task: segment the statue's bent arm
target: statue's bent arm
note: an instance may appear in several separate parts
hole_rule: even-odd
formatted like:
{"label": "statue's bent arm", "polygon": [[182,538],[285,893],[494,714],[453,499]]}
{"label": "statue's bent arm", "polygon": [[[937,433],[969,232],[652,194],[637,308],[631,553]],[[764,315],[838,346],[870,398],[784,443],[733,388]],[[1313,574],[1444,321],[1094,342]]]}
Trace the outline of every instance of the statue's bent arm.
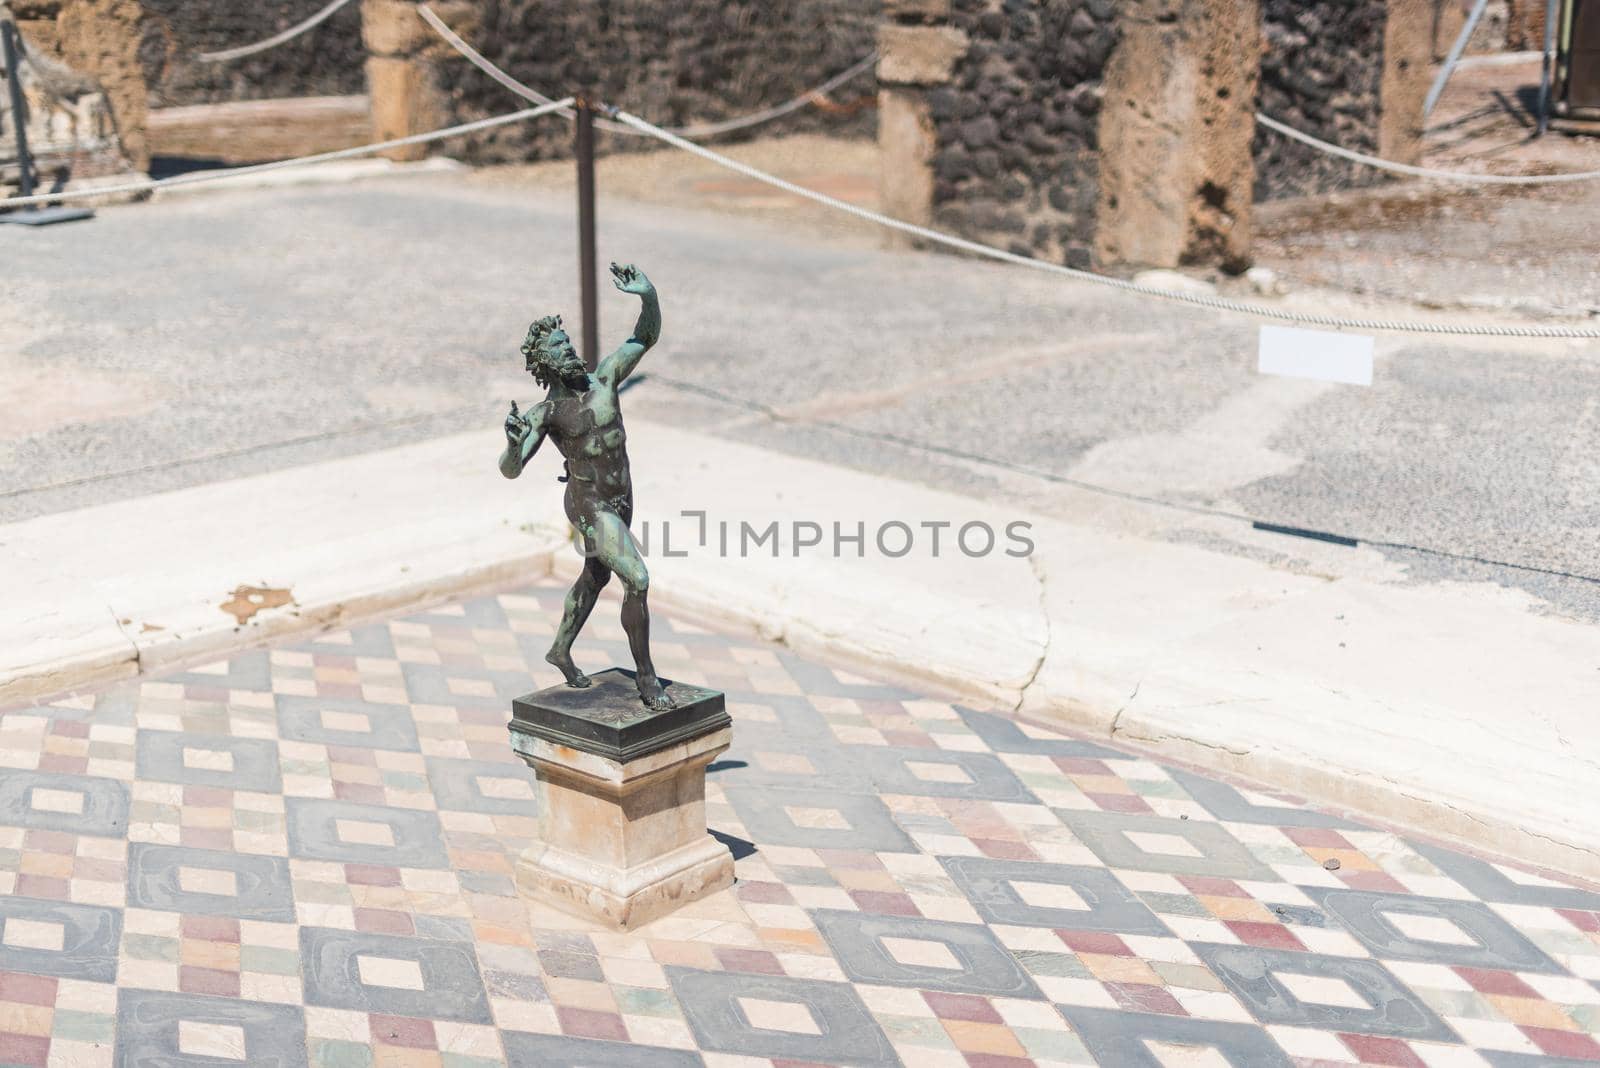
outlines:
{"label": "statue's bent arm", "polygon": [[539,449],[546,437],[549,405],[541,403],[526,414],[519,413],[514,401],[511,412],[508,416],[505,425],[507,444],[499,460],[499,468],[505,478],[515,478],[520,475],[525,465]]}
{"label": "statue's bent arm", "polygon": [[643,356],[659,339],[662,325],[660,306],[655,288],[645,275],[632,265],[619,267],[613,263],[611,270],[614,282],[621,291],[638,295],[641,299],[641,310],[632,335],[627,342],[600,361],[595,375],[601,382],[616,388],[634,371]]}

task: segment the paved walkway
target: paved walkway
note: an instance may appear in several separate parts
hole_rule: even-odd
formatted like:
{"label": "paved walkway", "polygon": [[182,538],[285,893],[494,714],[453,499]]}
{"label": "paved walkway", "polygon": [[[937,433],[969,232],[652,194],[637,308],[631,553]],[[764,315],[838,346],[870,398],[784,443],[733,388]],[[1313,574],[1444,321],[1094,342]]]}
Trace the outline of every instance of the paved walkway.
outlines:
{"label": "paved walkway", "polygon": [[[844,674],[769,647],[659,618],[656,651],[667,676],[728,691],[736,745],[711,771],[707,821],[738,857],[738,886],[626,937],[593,930],[515,897],[511,864],[537,831],[529,773],[507,760],[507,701],[554,676],[540,661],[563,591],[551,585],[435,609],[0,716],[0,840],[0,1063],[22,1065],[604,1065],[1234,1065],[1526,1066],[1600,1062],[1600,896],[1106,748]],[[600,669],[625,651],[611,600],[596,613],[579,662]]]}
{"label": "paved walkway", "polygon": [[[1091,486],[1117,508],[1127,494],[1162,500],[1138,525],[1179,541],[1196,508],[1377,542],[1411,582],[1505,584],[1537,596],[1540,609],[1600,621],[1600,530],[1593,440],[1600,424],[1600,367],[1593,344],[1382,337],[1371,389],[1258,375],[1256,323],[955,256],[881,250],[879,233],[840,217],[761,206],[726,177],[619,158],[601,183],[599,259],[639,262],[661,288],[666,328],[630,390],[627,411],[765,448],[1046,511],[1059,507],[1065,483]],[[530,384],[516,348],[534,316],[577,308],[572,191],[503,175],[434,174],[333,185],[185,194],[102,211],[91,224],[0,234],[0,254],[28,265],[0,279],[0,389],[15,410],[0,431],[0,520],[12,520],[498,425],[512,396],[527,399]],[[1283,300],[1306,311],[1412,315],[1405,307],[1299,290]],[[606,288],[600,306],[603,341],[615,345],[632,326],[636,303]],[[1259,555],[1238,518],[1206,548],[1237,556]],[[799,149],[778,171],[810,183],[827,175]],[[628,200],[627,191],[659,179],[658,201]],[[681,206],[702,182],[705,209]],[[1297,556],[1300,542],[1282,538],[1278,551]],[[828,187],[854,196],[841,175]]]}

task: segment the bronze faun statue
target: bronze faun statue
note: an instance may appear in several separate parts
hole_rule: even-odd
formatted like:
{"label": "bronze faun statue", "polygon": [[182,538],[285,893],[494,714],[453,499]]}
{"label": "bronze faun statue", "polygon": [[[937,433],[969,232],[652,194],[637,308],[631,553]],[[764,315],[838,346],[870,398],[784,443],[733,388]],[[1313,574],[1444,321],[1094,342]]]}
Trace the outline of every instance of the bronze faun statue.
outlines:
{"label": "bronze faun statue", "polygon": [[637,688],[644,705],[659,711],[675,707],[655,673],[649,649],[648,573],[630,528],[633,500],[625,433],[619,406],[619,387],[660,336],[661,316],[655,287],[637,267],[610,265],[616,288],[641,297],[642,309],[630,339],[600,362],[594,372],[588,372],[556,315],[533,322],[522,347],[527,369],[547,392],[543,400],[523,414],[514,401],[504,426],[507,442],[499,467],[504,476],[515,479],[548,436],[565,459],[567,485],[564,502],[566,515],[585,543],[585,567],[566,597],[562,620],[546,660],[561,671],[570,687],[588,687],[591,681],[572,663],[571,648],[603,588],[615,573],[625,588],[621,619],[635,663]]}

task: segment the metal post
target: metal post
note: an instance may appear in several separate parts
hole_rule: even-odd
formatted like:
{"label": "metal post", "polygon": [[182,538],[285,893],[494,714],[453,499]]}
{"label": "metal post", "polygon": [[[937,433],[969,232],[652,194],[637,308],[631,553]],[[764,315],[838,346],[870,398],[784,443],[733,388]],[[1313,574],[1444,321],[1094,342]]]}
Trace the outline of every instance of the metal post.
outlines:
{"label": "metal post", "polygon": [[598,309],[595,219],[595,197],[593,108],[585,99],[579,98],[574,105],[576,115],[574,145],[577,164],[581,310],[581,354],[587,368],[592,371],[596,368],[598,359]]}
{"label": "metal post", "polygon": [[20,51],[15,26],[10,20],[0,22],[0,35],[3,39],[3,51],[11,110],[11,116],[20,173],[20,196],[31,196],[34,191],[33,169],[25,131],[25,104],[20,79]]}
{"label": "metal post", "polygon": [[1548,125],[1556,35],[1556,24],[1560,15],[1561,0],[1548,0],[1547,4],[1541,78],[1537,111],[1537,136],[1541,136],[1547,131]]}
{"label": "metal post", "polygon": [[1423,113],[1424,121],[1430,115],[1486,10],[1488,0],[1477,1],[1445,60],[1425,99]]}

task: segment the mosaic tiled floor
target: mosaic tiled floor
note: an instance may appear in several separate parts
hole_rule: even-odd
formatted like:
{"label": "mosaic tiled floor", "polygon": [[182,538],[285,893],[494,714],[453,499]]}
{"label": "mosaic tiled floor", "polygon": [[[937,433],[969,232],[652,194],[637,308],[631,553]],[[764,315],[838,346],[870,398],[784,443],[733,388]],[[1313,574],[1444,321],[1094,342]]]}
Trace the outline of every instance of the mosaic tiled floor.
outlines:
{"label": "mosaic tiled floor", "polygon": [[[505,726],[512,696],[556,680],[542,661],[562,591],[543,588],[458,604],[0,717],[0,1065],[222,1066],[727,1066],[820,1064],[923,1068],[1076,1065],[1310,1066],[1353,1063],[1448,1068],[1594,1064],[1600,1054],[1600,895],[1400,837],[1126,754],[832,671],[774,648],[657,618],[657,661],[669,677],[726,690],[735,721],[735,747],[710,771],[708,822],[737,855],[738,886],[629,936],[598,932],[516,897],[511,865],[538,828],[528,770],[511,762]],[[627,658],[612,602],[603,603],[581,645],[586,669]]]}

